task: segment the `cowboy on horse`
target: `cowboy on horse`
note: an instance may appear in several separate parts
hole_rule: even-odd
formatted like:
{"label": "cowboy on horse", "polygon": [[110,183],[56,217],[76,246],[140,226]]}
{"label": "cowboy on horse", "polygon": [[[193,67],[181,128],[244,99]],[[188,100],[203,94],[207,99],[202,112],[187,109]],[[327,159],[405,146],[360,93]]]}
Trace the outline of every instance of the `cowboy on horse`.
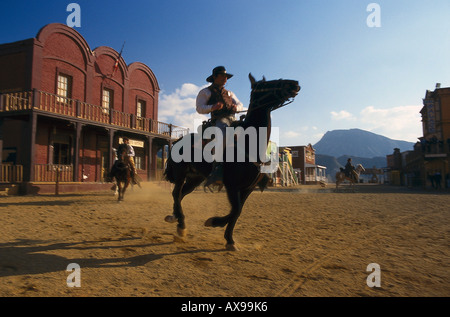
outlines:
{"label": "cowboy on horse", "polygon": [[134,160],[135,152],[133,147],[129,144],[129,140],[127,137],[123,137],[123,143],[118,146],[117,153],[118,161],[123,161],[124,164],[130,168],[131,176],[131,178],[134,184],[138,183],[136,179],[136,170]]}
{"label": "cowboy on horse", "polygon": [[[223,146],[225,146],[225,142],[226,128],[230,126],[235,119],[235,113],[243,110],[243,105],[238,99],[233,92],[225,89],[224,87],[228,79],[232,77],[233,75],[226,72],[225,67],[219,66],[214,68],[211,75],[205,80],[211,83],[211,85],[201,90],[198,94],[196,101],[196,109],[198,113],[203,114],[211,113],[211,121],[212,125],[218,127],[222,132],[224,139]],[[207,180],[205,186],[222,183],[223,171],[223,163],[214,161],[213,164],[212,171]]]}
{"label": "cowboy on horse", "polygon": [[[187,153],[186,157],[180,158],[179,150],[184,147],[193,149],[198,139],[198,133],[192,133],[177,140],[171,149],[164,174],[166,180],[174,184],[172,195],[174,201],[172,214],[164,218],[167,223],[177,223],[177,233],[174,237],[175,241],[183,241],[186,236],[186,223],[181,201],[206,179],[211,172],[213,164],[203,156],[201,160],[196,159],[195,151],[183,151],[183,156]],[[271,127],[271,112],[291,103],[300,90],[299,81],[282,79],[270,81],[263,80],[258,81],[249,73],[251,85],[250,103],[247,114],[238,127],[244,129],[254,129],[260,152],[256,149],[257,153],[266,153]],[[241,161],[226,159],[223,163],[223,182],[231,208],[229,215],[209,218],[205,223],[205,227],[226,227],[224,236],[227,243],[226,250],[236,250],[233,234],[236,223],[241,213],[246,200],[260,181],[267,177],[262,171],[262,166],[257,162],[247,159]],[[241,107],[236,103],[231,109],[226,106],[230,104],[225,96],[232,97],[231,93],[221,94],[222,104],[217,100],[211,100],[214,92],[210,91],[211,95],[206,98],[205,107],[210,112],[226,108],[232,111],[224,116],[230,118]],[[250,144],[246,143],[241,149],[249,158],[252,151]],[[228,79],[230,74],[226,74],[224,68],[216,68],[216,75],[221,75]],[[213,70],[213,75],[207,78],[212,81],[215,76]],[[214,104],[221,107],[213,110]],[[213,103],[208,106],[206,102]],[[233,149],[237,149],[236,145]]]}
{"label": "cowboy on horse", "polygon": [[341,171],[345,173],[345,176],[350,178],[356,181],[357,181],[358,177],[357,172],[356,174],[355,168],[352,164],[352,159],[350,158],[348,158],[347,162],[344,169],[341,168]]}

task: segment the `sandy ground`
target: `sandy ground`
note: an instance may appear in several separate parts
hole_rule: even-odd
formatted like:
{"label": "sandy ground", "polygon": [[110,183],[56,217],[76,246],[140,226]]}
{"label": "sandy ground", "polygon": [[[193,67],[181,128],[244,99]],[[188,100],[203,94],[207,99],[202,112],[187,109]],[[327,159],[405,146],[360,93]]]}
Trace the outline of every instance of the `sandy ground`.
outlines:
{"label": "sandy ground", "polygon": [[[202,225],[209,217],[227,214],[229,207],[225,193],[208,193],[198,190],[186,197],[183,203],[188,229],[187,243],[174,242],[175,225],[164,222],[164,216],[171,214],[172,199],[169,186],[147,182],[142,189],[136,188],[126,194],[126,203],[118,203],[111,192],[82,193],[54,195],[0,197],[0,296],[132,296],[235,297],[378,296],[409,297],[450,296],[449,243],[450,219],[450,196],[449,192],[418,191],[373,185],[360,186],[357,193],[334,193],[329,190],[303,186],[293,190],[270,190],[263,193],[255,192],[249,197],[235,230],[235,239],[240,250],[236,252],[226,251],[222,228],[207,228]],[[81,287],[67,287],[67,267],[71,262],[80,265]],[[381,287],[370,288],[367,284],[367,265],[377,263],[380,267]]]}

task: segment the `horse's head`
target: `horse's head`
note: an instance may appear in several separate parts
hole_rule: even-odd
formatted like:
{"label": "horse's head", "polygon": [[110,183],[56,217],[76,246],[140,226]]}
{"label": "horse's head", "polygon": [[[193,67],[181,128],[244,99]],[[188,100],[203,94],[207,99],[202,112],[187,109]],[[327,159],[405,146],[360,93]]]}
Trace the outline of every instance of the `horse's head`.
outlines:
{"label": "horse's head", "polygon": [[124,162],[128,156],[127,152],[126,151],[122,151],[119,153],[117,153],[117,157],[119,161]]}
{"label": "horse's head", "polygon": [[291,102],[287,102],[292,99],[297,95],[301,88],[299,85],[298,81],[292,80],[286,80],[280,79],[278,80],[266,81],[264,77],[261,81],[256,81],[254,77],[249,73],[249,77],[251,84],[251,88],[252,88],[249,108],[249,112],[253,110],[263,108],[270,111],[277,109]]}

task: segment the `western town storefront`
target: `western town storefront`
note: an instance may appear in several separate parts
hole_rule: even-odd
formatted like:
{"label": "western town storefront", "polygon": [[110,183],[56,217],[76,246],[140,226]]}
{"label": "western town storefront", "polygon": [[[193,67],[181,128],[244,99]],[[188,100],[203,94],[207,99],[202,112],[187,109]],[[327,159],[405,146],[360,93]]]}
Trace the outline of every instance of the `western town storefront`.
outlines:
{"label": "western town storefront", "polygon": [[114,150],[125,136],[130,139],[136,153],[135,162],[139,176],[144,180],[156,180],[161,178],[166,153],[164,149],[175,139],[187,133],[186,129],[157,121],[159,87],[155,76],[147,65],[140,63],[133,63],[127,66],[119,53],[108,47],[100,47],[92,51],[79,33],[63,24],[50,24],[41,29],[36,38],[18,42],[0,45],[0,66],[2,70],[0,77],[0,154],[2,161],[0,172],[0,184],[20,183],[22,193],[41,193],[54,190],[54,182],[59,181],[62,189],[67,191],[107,188],[111,184],[104,184],[106,176],[115,159]]}
{"label": "western town storefront", "polygon": [[[291,146],[286,148],[290,151],[292,162],[292,166],[294,173],[297,173],[298,177],[298,183],[305,184],[316,184],[327,181],[326,174],[326,167],[316,164],[315,159],[315,150],[310,143],[306,146]],[[282,150],[285,148],[280,148]]]}
{"label": "western town storefront", "polygon": [[415,145],[412,151],[407,151],[400,153],[400,149],[394,149],[394,153],[387,156],[388,172],[390,182],[395,185],[416,186],[420,186],[424,188],[450,188],[450,166],[449,162],[450,152],[450,87],[441,88],[440,84],[436,84],[436,89],[433,91],[427,90],[423,102],[423,107],[420,112],[422,117],[422,121],[423,135]]}

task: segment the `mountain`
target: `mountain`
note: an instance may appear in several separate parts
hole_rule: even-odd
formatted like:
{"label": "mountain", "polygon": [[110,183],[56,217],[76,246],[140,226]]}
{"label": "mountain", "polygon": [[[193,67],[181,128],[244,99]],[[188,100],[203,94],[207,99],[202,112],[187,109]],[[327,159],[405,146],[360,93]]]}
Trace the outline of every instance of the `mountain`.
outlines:
{"label": "mountain", "polygon": [[347,156],[364,158],[385,157],[389,154],[393,154],[394,148],[399,148],[401,152],[409,150],[413,150],[414,143],[405,141],[395,140],[374,133],[359,129],[350,129],[348,130],[338,130],[328,131],[313,147],[316,151],[316,155],[319,154],[335,157]]}

